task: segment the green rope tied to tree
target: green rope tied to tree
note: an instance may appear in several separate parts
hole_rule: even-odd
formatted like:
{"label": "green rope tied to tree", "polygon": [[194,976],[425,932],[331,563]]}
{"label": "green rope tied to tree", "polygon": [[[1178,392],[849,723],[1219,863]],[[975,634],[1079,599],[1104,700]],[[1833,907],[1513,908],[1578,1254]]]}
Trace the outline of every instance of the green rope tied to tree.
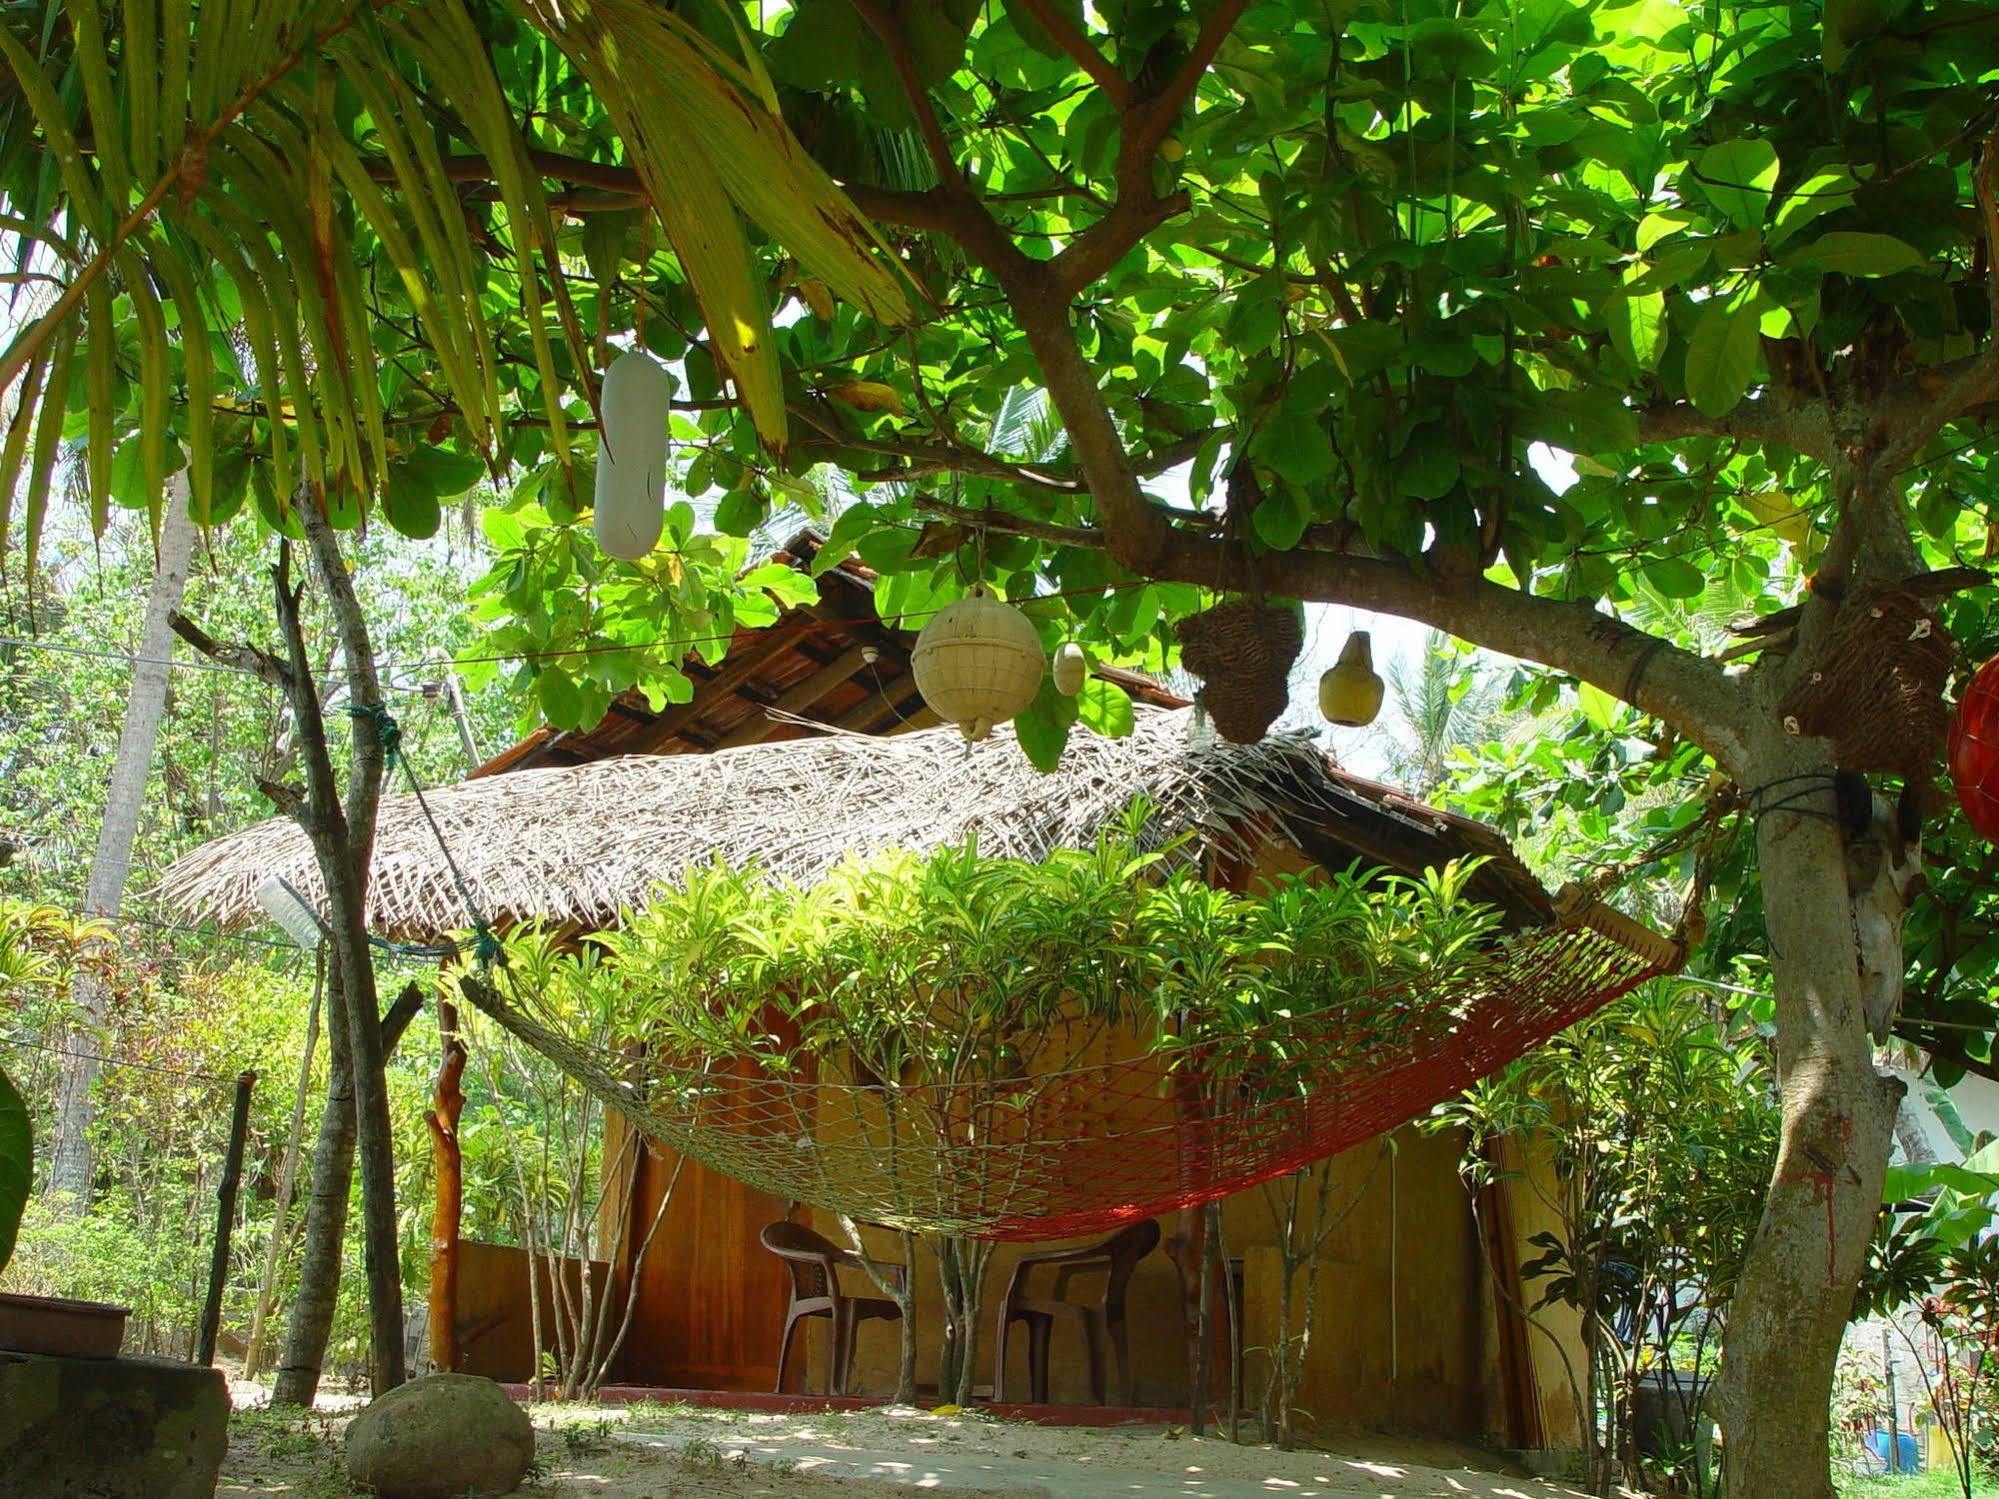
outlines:
{"label": "green rope tied to tree", "polygon": [[402,759],[402,731],[399,723],[383,703],[354,702],[346,709],[352,718],[373,723],[386,762],[391,768]]}
{"label": "green rope tied to tree", "polygon": [[467,948],[483,969],[505,962],[503,947],[479,908],[471,881],[464,875],[429,806],[408,756],[403,753],[402,728],[384,704],[358,702],[348,705],[351,718],[372,722],[388,768],[400,767],[438,847],[471,919],[474,934]]}

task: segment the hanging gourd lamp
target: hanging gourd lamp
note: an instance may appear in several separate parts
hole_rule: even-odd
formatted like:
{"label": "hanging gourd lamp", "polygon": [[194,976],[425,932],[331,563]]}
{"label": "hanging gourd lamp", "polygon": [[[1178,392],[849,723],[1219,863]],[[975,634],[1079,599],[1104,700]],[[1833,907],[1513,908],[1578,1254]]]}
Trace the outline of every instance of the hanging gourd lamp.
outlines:
{"label": "hanging gourd lamp", "polygon": [[636,350],[621,354],[606,370],[600,394],[600,442],[594,492],[593,530],[599,547],[609,556],[634,562],[651,554],[663,528],[670,385],[666,369],[648,355]]}
{"label": "hanging gourd lamp", "polygon": [[1018,609],[996,598],[984,585],[977,585],[967,597],[943,608],[922,628],[911,654],[911,668],[923,701],[944,721],[956,724],[969,742],[988,739],[993,727],[1016,716],[1033,701],[1047,665],[1034,624]]}
{"label": "hanging gourd lamp", "polygon": [[1950,729],[1947,750],[1948,771],[1961,805],[1973,828],[1989,842],[1999,843],[1999,656],[1980,666],[1961,696]]}
{"label": "hanging gourd lamp", "polygon": [[1319,700],[1323,716],[1334,724],[1350,727],[1364,726],[1373,722],[1382,707],[1385,689],[1383,679],[1373,670],[1370,632],[1356,631],[1349,636],[1338,662],[1322,675],[1319,686]]}
{"label": "hanging gourd lamp", "polygon": [[1062,696],[1075,697],[1084,686],[1088,673],[1087,658],[1081,646],[1074,642],[1066,642],[1057,649],[1053,657],[1051,672],[1054,686]]}

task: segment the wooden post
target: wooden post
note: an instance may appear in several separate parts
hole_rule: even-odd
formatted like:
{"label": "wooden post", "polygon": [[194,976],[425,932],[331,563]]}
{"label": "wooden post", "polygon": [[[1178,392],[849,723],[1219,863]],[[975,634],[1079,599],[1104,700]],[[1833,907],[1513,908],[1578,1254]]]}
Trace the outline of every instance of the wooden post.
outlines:
{"label": "wooden post", "polygon": [[196,1364],[213,1365],[219,1328],[237,1194],[240,1177],[255,1072],[245,1070],[237,1080],[224,1168],[218,1191],[218,1208],[208,1287],[200,1325]]}
{"label": "wooden post", "polygon": [[462,1077],[468,1054],[458,1030],[456,1006],[442,1001],[439,1006],[442,1053],[430,1110],[425,1114],[433,1145],[435,1191],[428,1304],[430,1360],[439,1372],[455,1372],[460,1358],[457,1287],[462,1206],[462,1155],[457,1131],[464,1104]]}

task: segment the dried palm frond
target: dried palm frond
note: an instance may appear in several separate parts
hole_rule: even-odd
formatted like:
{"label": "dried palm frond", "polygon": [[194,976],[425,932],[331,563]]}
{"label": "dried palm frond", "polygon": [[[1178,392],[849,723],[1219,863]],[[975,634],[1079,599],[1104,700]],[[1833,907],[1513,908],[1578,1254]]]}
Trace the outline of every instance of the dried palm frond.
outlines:
{"label": "dried palm frond", "polygon": [[[1085,847],[1138,796],[1150,803],[1148,836],[1162,843],[1190,833],[1204,846],[1243,852],[1248,842],[1270,836],[1306,848],[1326,840],[1328,828],[1391,830],[1405,848],[1443,840],[1439,860],[1471,853],[1493,855],[1494,877],[1539,891],[1489,831],[1408,802],[1338,771],[1308,736],[1279,734],[1252,746],[1188,744],[1185,713],[1141,708],[1129,737],[1074,736],[1056,772],[1037,773],[1005,727],[970,747],[949,727],[879,739],[848,735],[800,739],[695,755],[634,756],[478,778],[428,793],[430,810],[485,919],[601,926],[679,872],[713,859],[787,880],[810,884],[850,855],[894,848],[923,851],[975,838],[984,854],[1037,860],[1058,847]],[[182,915],[238,927],[262,919],[255,891],[271,874],[283,877],[315,904],[323,898],[310,847],[292,823],[273,819],[198,849],[167,869],[157,892]],[[383,935],[427,939],[469,926],[466,902],[421,808],[406,794],[383,799],[369,891],[369,928]]]}

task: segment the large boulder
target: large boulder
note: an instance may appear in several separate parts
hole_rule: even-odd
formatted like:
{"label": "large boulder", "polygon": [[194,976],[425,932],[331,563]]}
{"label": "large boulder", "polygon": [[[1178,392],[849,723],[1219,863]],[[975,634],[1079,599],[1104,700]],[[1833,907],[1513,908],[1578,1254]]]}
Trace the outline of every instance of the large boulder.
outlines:
{"label": "large boulder", "polygon": [[350,1422],[345,1439],[346,1460],[352,1482],[384,1499],[461,1499],[465,1495],[494,1496],[512,1493],[527,1475],[536,1451],[530,1418],[492,1380],[444,1372],[409,1382],[375,1400]]}

